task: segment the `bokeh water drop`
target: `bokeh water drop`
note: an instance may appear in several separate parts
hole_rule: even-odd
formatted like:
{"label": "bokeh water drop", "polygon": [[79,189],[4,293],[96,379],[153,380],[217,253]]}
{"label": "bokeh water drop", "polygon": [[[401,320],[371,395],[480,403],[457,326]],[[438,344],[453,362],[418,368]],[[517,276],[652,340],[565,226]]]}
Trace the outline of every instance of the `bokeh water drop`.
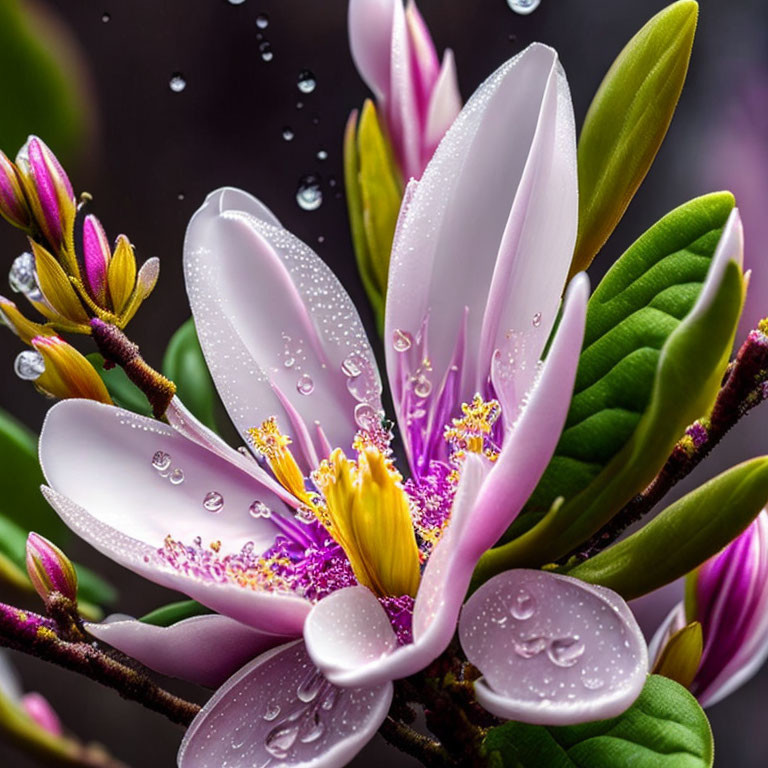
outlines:
{"label": "bokeh water drop", "polygon": [[541,0],[507,0],[509,7],[515,12],[522,15],[526,15],[532,13],[540,4]]}
{"label": "bokeh water drop", "polygon": [[22,380],[33,381],[37,380],[45,371],[45,363],[43,357],[39,352],[32,350],[25,350],[16,357],[14,364],[14,370],[17,376]]}
{"label": "bokeh water drop", "polygon": [[172,76],[169,82],[169,86],[171,90],[175,93],[179,93],[183,91],[186,87],[187,83],[185,78],[182,73],[176,71]]}
{"label": "bokeh water drop", "polygon": [[315,90],[317,83],[315,76],[310,70],[305,69],[299,73],[297,81],[297,86],[300,92],[304,94],[310,94]]}
{"label": "bokeh water drop", "polygon": [[318,209],[322,204],[323,200],[323,196],[320,177],[313,174],[303,176],[300,180],[296,195],[296,199],[299,207],[306,211],[313,211]]}

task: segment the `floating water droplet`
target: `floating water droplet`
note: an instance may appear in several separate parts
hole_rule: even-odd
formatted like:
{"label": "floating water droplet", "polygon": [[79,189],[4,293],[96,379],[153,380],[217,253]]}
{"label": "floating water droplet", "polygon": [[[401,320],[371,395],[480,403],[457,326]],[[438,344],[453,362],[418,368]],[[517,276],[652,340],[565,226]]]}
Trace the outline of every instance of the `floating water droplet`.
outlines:
{"label": "floating water droplet", "polygon": [[300,741],[305,744],[314,742],[324,734],[325,730],[325,725],[319,718],[319,714],[316,710],[309,717],[305,718],[301,725],[299,736]]}
{"label": "floating water droplet", "polygon": [[264,41],[259,45],[259,49],[261,57],[263,61],[268,62],[272,60],[274,56],[271,45],[268,41]]}
{"label": "floating water droplet", "polygon": [[535,637],[524,640],[515,643],[514,648],[515,653],[522,658],[529,659],[541,653],[546,649],[548,644],[546,638],[542,637]]}
{"label": "floating water droplet", "polygon": [[317,83],[315,76],[310,70],[305,69],[299,73],[297,81],[297,86],[300,92],[304,94],[310,94],[315,90]]}
{"label": "floating water droplet", "polygon": [[224,498],[222,494],[216,491],[210,491],[205,496],[203,500],[203,505],[206,510],[212,513],[217,513],[221,511],[224,505]]}
{"label": "floating water droplet", "polygon": [[105,12],[102,14],[101,21],[104,23],[108,23],[111,19],[111,15],[109,12]]}
{"label": "floating water droplet", "polygon": [[412,345],[412,337],[410,333],[396,328],[393,332],[393,347],[398,352],[406,352]]}
{"label": "floating water droplet", "polygon": [[358,403],[355,407],[354,413],[355,421],[360,428],[370,430],[374,429],[379,425],[381,418],[377,410],[370,403]]}
{"label": "floating water droplet", "polygon": [[240,5],[244,3],[246,1],[244,0],[228,0],[229,4],[234,5]]}
{"label": "floating water droplet", "polygon": [[177,198],[179,201],[183,201],[185,199],[185,195],[183,192],[179,192],[181,193],[178,193]]}
{"label": "floating water droplet", "polygon": [[184,480],[184,473],[182,469],[176,468],[170,473],[169,478],[170,482],[175,485],[180,485]]}
{"label": "floating water droplet", "polygon": [[541,0],[507,0],[509,7],[515,12],[522,15],[526,15],[532,13],[540,4]]}
{"label": "floating water droplet", "polygon": [[536,312],[538,313],[535,313],[532,319],[532,325],[535,327],[539,327],[541,324],[542,320],[542,316],[540,312]]}
{"label": "floating water droplet", "polygon": [[170,466],[172,459],[171,455],[161,450],[157,450],[153,455],[151,464],[157,471],[161,472],[167,470]]}
{"label": "floating water droplet", "polygon": [[510,610],[511,615],[516,619],[521,621],[529,619],[533,616],[536,610],[536,603],[535,599],[531,594],[524,590],[520,590],[517,594]]}
{"label": "floating water droplet", "polygon": [[43,357],[39,352],[32,350],[25,350],[17,355],[14,364],[14,372],[20,379],[28,381],[36,381],[45,371],[45,363]]}
{"label": "floating water droplet", "polygon": [[268,506],[263,502],[258,500],[254,500],[249,507],[249,514],[254,518],[267,518],[271,517],[271,512]]}
{"label": "floating water droplet", "polygon": [[295,135],[293,130],[289,127],[284,127],[282,131],[282,137],[287,143],[293,140]]}
{"label": "floating water droplet", "polygon": [[171,90],[175,93],[179,93],[183,91],[186,87],[187,83],[185,78],[182,73],[176,71],[172,76],[169,82],[169,86]]}
{"label": "floating water droplet", "polygon": [[303,395],[310,395],[314,390],[314,383],[310,375],[305,373],[300,376],[297,382],[296,387],[298,392]]}
{"label": "floating water droplet", "polygon": [[585,651],[585,644],[576,636],[555,639],[551,642],[547,652],[550,659],[554,664],[560,667],[567,668],[576,664]]}
{"label": "floating water droplet", "polygon": [[269,24],[269,18],[267,14],[261,12],[256,18],[256,24],[259,29],[266,29]]}
{"label": "floating water droplet", "polygon": [[303,703],[310,703],[316,698],[323,684],[325,679],[322,674],[316,671],[312,671],[300,684],[297,689],[296,695]]}
{"label": "floating water droplet", "polygon": [[263,716],[263,720],[270,722],[276,719],[280,713],[281,709],[279,704],[273,702],[273,703],[268,704],[267,708]]}
{"label": "floating water droplet", "polygon": [[325,161],[328,157],[328,152],[322,149],[318,151],[316,156],[318,160],[323,161]]}
{"label": "floating water droplet", "polygon": [[298,204],[303,210],[310,211],[317,210],[321,205],[323,201],[323,197],[320,177],[311,174],[305,176],[300,179],[296,197]]}
{"label": "floating water droplet", "polygon": [[36,290],[37,286],[35,272],[35,259],[31,252],[24,252],[14,259],[10,268],[8,277],[9,285],[14,292],[26,295]]}
{"label": "floating water droplet", "polygon": [[418,398],[427,398],[431,392],[432,385],[428,378],[424,374],[420,374],[417,378],[414,384],[414,392]]}
{"label": "floating water droplet", "polygon": [[318,243],[321,244],[325,242],[325,236],[321,235],[317,238]]}
{"label": "floating water droplet", "polygon": [[296,104],[296,109],[299,110],[303,109],[304,105],[303,102],[299,101]]}
{"label": "floating water droplet", "polygon": [[299,728],[297,724],[280,725],[274,729],[265,737],[265,748],[271,755],[279,759],[285,758],[297,739]]}

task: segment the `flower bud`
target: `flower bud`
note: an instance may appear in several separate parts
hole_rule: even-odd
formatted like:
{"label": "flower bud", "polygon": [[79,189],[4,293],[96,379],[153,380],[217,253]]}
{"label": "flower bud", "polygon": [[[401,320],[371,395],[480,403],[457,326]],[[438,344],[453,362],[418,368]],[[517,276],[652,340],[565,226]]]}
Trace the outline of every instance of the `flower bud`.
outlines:
{"label": "flower bud", "polygon": [[107,308],[107,272],[111,256],[111,249],[104,228],[94,215],[87,215],[83,224],[83,258],[85,277],[90,295],[99,306]]}
{"label": "flower bud", "polygon": [[35,589],[42,599],[46,603],[53,592],[57,592],[75,603],[77,596],[77,578],[74,567],[71,562],[57,546],[35,532],[31,532],[28,537],[26,551],[26,564],[29,577]]}
{"label": "flower bud", "polygon": [[28,230],[32,220],[32,216],[27,203],[15,166],[1,150],[0,152],[0,214],[13,225],[24,230]]}
{"label": "flower bud", "polygon": [[23,696],[20,703],[28,716],[38,724],[41,728],[54,736],[62,736],[63,730],[60,719],[51,705],[46,698],[39,693],[35,692],[30,692]]}

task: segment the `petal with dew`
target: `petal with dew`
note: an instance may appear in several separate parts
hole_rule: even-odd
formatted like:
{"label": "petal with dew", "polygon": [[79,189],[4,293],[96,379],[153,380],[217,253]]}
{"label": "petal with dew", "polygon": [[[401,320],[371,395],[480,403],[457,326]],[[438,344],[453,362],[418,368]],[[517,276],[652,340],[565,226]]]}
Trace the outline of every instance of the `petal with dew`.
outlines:
{"label": "petal with dew", "polygon": [[328,683],[312,664],[302,643],[298,642],[274,649],[260,656],[227,681],[208,702],[187,731],[178,755],[179,768],[226,765],[230,768],[249,768],[280,763],[287,768],[343,768],[375,734],[387,715],[392,697],[392,685],[388,683],[377,687],[341,690]]}
{"label": "petal with dew", "polygon": [[99,623],[86,623],[86,630],[96,638],[135,659],[156,672],[210,687],[218,686],[254,657],[291,638],[262,633],[222,615],[211,614],[191,617],[165,627],[148,624],[128,616],[114,615]]}
{"label": "petal with dew", "polygon": [[[190,222],[185,243],[185,265],[187,288],[201,344],[212,375],[230,415],[241,434],[274,415],[282,431],[297,437],[299,432],[315,433],[318,422],[334,447],[348,448],[357,428],[355,412],[379,413],[381,384],[373,355],[354,305],[330,270],[310,249],[286,231],[254,213],[228,207],[231,201],[240,206],[243,198],[226,189],[212,193]],[[314,469],[312,450],[297,452],[297,459],[304,470]]]}
{"label": "petal with dew", "polygon": [[534,724],[567,725],[615,717],[628,708],[641,692],[647,675],[648,657],[644,639],[627,605],[613,592],[567,577],[545,572],[520,569],[506,572],[486,583],[469,599],[462,612],[459,627],[459,637],[467,658],[485,675],[474,685],[479,702],[495,716]]}
{"label": "petal with dew", "polygon": [[426,158],[431,158],[440,141],[460,112],[462,104],[459,88],[454,54],[452,50],[448,49],[444,53],[443,62],[438,77],[432,90],[424,128],[424,142],[423,151]]}
{"label": "petal with dew", "polygon": [[401,0],[350,0],[348,11],[349,38],[351,51],[357,69],[363,79],[378,99],[388,99],[390,90],[390,57],[393,10],[394,4],[400,4]]}

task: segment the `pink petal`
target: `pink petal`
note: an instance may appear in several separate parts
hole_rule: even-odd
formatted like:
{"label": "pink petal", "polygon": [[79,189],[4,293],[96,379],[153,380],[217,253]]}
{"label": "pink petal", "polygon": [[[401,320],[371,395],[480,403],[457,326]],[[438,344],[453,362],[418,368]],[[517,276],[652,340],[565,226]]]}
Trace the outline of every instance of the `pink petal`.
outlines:
{"label": "pink petal", "polygon": [[402,0],[350,0],[348,12],[349,37],[352,56],[359,73],[368,86],[378,99],[388,99],[390,88],[390,59],[393,11],[394,5],[400,4]]}
{"label": "pink petal", "polygon": [[87,215],[83,224],[83,261],[88,285],[91,294],[100,305],[104,306],[106,301],[106,281],[108,264],[111,254],[111,249],[105,231],[99,220],[94,215]]}
{"label": "pink petal", "polygon": [[415,83],[420,122],[424,124],[431,94],[439,75],[440,65],[437,53],[428,28],[414,0],[408,0],[405,10],[405,18],[410,45],[412,78]]}
{"label": "pink petal", "polygon": [[458,82],[454,55],[452,50],[448,49],[444,52],[443,62],[435,85],[431,93],[424,130],[423,149],[425,163],[429,161],[441,140],[460,112],[462,105]]}
{"label": "pink petal", "polygon": [[[254,213],[255,202],[245,211],[226,208],[230,201],[242,202],[230,189],[213,192],[190,222],[185,243],[185,265],[187,288],[201,343],[212,374],[229,413],[240,433],[275,415],[282,430],[291,434],[301,449],[300,434],[315,434],[318,421],[333,447],[349,448],[356,429],[355,413],[379,414],[381,384],[369,343],[352,302],[326,265],[307,247],[283,229]],[[297,451],[297,458],[304,469],[311,470],[312,451]],[[321,445],[315,444],[313,453],[321,453]],[[344,370],[358,372],[353,377]]]}
{"label": "pink petal", "polygon": [[62,724],[57,714],[51,705],[45,697],[39,693],[35,692],[31,692],[24,695],[21,700],[22,707],[29,716],[44,730],[54,736],[61,736],[63,732]]}
{"label": "pink petal", "polygon": [[86,624],[87,631],[99,640],[108,644],[161,674],[184,679],[203,686],[217,687],[245,664],[264,651],[286,642],[289,638],[258,632],[225,616],[211,614],[192,617],[166,627],[148,624],[127,616],[115,615],[98,624],[92,623]]}
{"label": "pink petal", "polygon": [[[524,354],[529,370],[537,361],[555,315],[572,250],[575,227],[575,147],[572,110],[566,82],[553,50],[536,43],[502,66],[478,90],[450,128],[400,216],[392,253],[386,319],[387,369],[394,390],[398,355],[392,341],[396,330],[417,336],[427,315],[431,327],[441,331],[431,335],[429,354],[435,383],[441,381],[450,363],[454,342],[468,306],[467,349],[473,352],[464,365],[461,399],[468,402],[489,370],[492,348],[484,341],[484,356],[477,357],[489,293],[493,302],[485,322],[485,338],[493,342],[508,332],[536,331]],[[563,173],[558,185],[551,180],[556,171]],[[534,168],[542,172],[541,178],[530,178]],[[509,287],[503,303],[499,300],[505,287]],[[397,413],[402,424],[408,414]]]}
{"label": "pink petal", "polygon": [[385,684],[377,687],[341,690],[329,684],[311,662],[301,642],[274,648],[253,661],[225,683],[209,701],[188,729],[178,755],[178,768],[195,768],[225,765],[229,768],[250,768],[254,766],[279,765],[292,768],[343,768],[374,735],[387,715],[392,697],[392,684]]}
{"label": "pink petal", "polygon": [[315,605],[304,626],[304,637],[310,657],[332,683],[345,687],[375,685],[390,680],[405,678],[423,669],[444,651],[455,633],[457,618],[476,562],[461,556],[461,543],[475,497],[484,475],[482,460],[473,455],[468,458],[459,486],[449,527],[435,548],[424,572],[414,608],[414,643],[397,647],[394,633],[384,610],[374,595],[365,587],[353,587],[338,591]]}
{"label": "pink petal", "polygon": [[480,703],[496,716],[534,724],[563,725],[594,721],[616,716],[629,707],[641,691],[646,679],[648,662],[645,640],[629,609],[619,596],[604,588],[596,588],[572,578],[540,571],[512,570],[499,575],[487,582],[469,599],[462,612],[459,627],[460,640],[467,657],[485,675],[474,686]]}
{"label": "pink petal", "polygon": [[213,610],[262,632],[288,636],[300,636],[305,619],[311,608],[311,603],[295,594],[253,590],[238,586],[230,581],[222,582],[174,569],[158,552],[158,547],[127,535],[119,528],[106,524],[66,497],[43,485],[42,492],[46,499],[71,529],[100,552],[121,565],[157,584],[183,593]]}

